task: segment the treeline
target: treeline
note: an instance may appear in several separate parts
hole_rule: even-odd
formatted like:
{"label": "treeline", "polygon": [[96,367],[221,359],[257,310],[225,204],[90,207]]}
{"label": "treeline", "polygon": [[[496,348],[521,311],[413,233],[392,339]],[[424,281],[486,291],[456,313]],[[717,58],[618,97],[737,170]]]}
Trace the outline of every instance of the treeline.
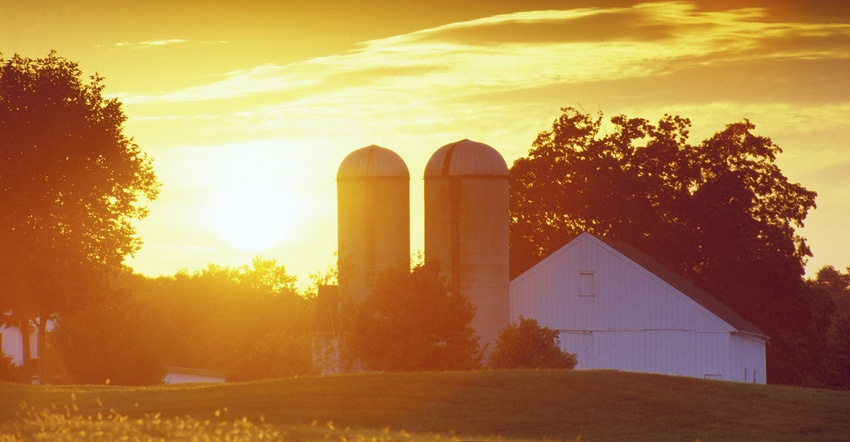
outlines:
{"label": "treeline", "polygon": [[[43,364],[50,384],[152,385],[162,383],[169,367],[199,369],[221,373],[230,382],[318,374],[327,361],[315,360],[314,335],[323,333],[317,325],[318,286],[333,276],[316,274],[312,286],[305,291],[297,290],[294,277],[273,259],[255,258],[250,266],[232,268],[213,265],[193,273],[181,272],[169,277],[150,278],[128,272],[113,278],[84,310],[60,317],[49,334]],[[487,361],[470,324],[475,309],[463,295],[452,294],[438,268],[419,263],[411,269],[388,269],[376,279],[375,287],[361,304],[343,303],[338,322],[342,349],[338,368],[345,370],[414,371],[531,368],[571,369],[576,365],[576,356],[560,349],[557,331],[539,325],[534,319],[524,319],[503,329]],[[0,368],[0,380],[15,380],[7,364]]]}
{"label": "treeline", "polygon": [[233,268],[210,265],[206,269],[192,273],[181,272],[171,277],[148,278],[137,274],[125,273],[115,278],[96,301],[80,312],[61,317],[49,337],[47,359],[52,383],[67,383],[141,385],[161,383],[169,366],[217,371],[227,375],[228,380],[236,381],[310,374],[311,368],[310,330],[312,324],[314,295],[299,291],[295,286],[295,278],[273,259],[256,258],[250,266]]}

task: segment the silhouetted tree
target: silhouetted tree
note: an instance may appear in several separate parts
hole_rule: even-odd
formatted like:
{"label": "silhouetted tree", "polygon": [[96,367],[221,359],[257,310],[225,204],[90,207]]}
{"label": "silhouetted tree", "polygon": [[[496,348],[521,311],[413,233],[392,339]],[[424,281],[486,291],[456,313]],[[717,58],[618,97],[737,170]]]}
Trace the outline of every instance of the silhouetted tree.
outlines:
{"label": "silhouetted tree", "polygon": [[[6,320],[26,330],[34,323],[39,332],[39,344],[43,345],[47,322],[58,314],[82,308],[92,287],[120,268],[125,257],[138,249],[140,241],[131,222],[148,214],[144,202],[157,196],[159,186],[149,158],[123,132],[125,117],[119,100],[103,98],[103,78],[95,75],[87,85],[83,83],[78,65],[51,52],[46,58],[34,59],[17,56],[0,61],[0,312],[13,314]],[[28,342],[25,347],[25,366],[29,364]]]}
{"label": "silhouetted tree", "polygon": [[832,266],[824,266],[816,273],[816,277],[812,282],[817,286],[825,289],[835,304],[838,312],[843,313],[850,316],[850,267],[848,267],[845,273],[840,272]]}
{"label": "silhouetted tree", "polygon": [[[309,341],[313,306],[294,289],[294,279],[276,260],[255,258],[250,266],[233,268],[210,265],[205,269],[191,274],[183,273],[150,281],[150,285],[139,293],[140,301],[152,306],[165,339],[160,345],[166,365],[213,370],[230,374],[232,379],[246,380],[309,373],[309,367],[302,362],[310,359],[310,347],[299,344]],[[284,357],[279,357],[282,351],[291,352]],[[274,348],[279,342],[286,348]]]}
{"label": "silhouetted tree", "polygon": [[826,345],[823,358],[819,363],[824,371],[827,386],[834,388],[846,390],[850,389],[850,267],[845,274],[837,270],[832,266],[825,266],[818,271],[815,278],[809,282],[814,295],[830,301],[831,313]]}
{"label": "silhouetted tree", "polygon": [[55,348],[67,378],[59,380],[65,383],[82,384],[149,385],[161,383],[166,373],[166,369],[159,343],[162,341],[155,317],[151,315],[151,306],[145,305],[130,293],[110,288],[111,293],[89,306],[81,312],[61,316],[55,330],[50,336],[50,344]]}
{"label": "silhouetted tree", "polygon": [[695,282],[769,334],[768,371],[771,383],[803,384],[808,361],[814,360],[829,324],[818,301],[809,298],[803,279],[805,257],[812,255],[804,239],[795,232],[815,204],[816,193],[789,181],[774,162],[781,149],[768,138],[753,134],[754,125],[746,120],[733,124],[697,145],[688,144],[690,120],[668,114],[655,125],[646,120],[619,115],[611,119],[610,133],[602,134],[602,114],[592,116],[572,108],[566,108],[550,130],[539,133],[527,156],[516,160],[511,170],[511,274],[516,276],[584,230],[631,244]]}
{"label": "silhouetted tree", "polygon": [[512,323],[500,332],[497,338],[494,350],[490,353],[488,367],[495,369],[573,369],[577,362],[575,355],[564,351],[560,348],[559,331],[540,326],[536,320],[520,317],[519,323]]}
{"label": "silhouetted tree", "polygon": [[357,307],[352,322],[352,331],[349,343],[353,357],[362,362],[365,369],[387,371],[465,370],[480,367],[480,357],[478,339],[470,324],[476,310],[463,294],[451,293],[436,264],[416,264],[412,271],[402,268],[389,268],[379,274],[371,292]]}

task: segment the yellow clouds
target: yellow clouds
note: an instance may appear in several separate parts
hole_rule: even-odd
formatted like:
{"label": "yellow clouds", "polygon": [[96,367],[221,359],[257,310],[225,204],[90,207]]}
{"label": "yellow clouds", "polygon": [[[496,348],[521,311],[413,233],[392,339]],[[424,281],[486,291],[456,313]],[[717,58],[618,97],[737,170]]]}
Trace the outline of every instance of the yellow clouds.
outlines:
{"label": "yellow clouds", "polygon": [[506,14],[449,24],[394,37],[366,42],[351,52],[282,65],[268,64],[223,74],[222,80],[157,95],[133,95],[122,97],[127,104],[157,104],[245,98],[251,101],[242,108],[253,107],[258,95],[272,95],[268,103],[359,104],[380,101],[388,105],[402,105],[413,100],[448,102],[479,94],[535,88],[556,84],[618,80],[635,77],[656,76],[679,70],[744,60],[784,58],[818,59],[850,57],[850,25],[775,23],[768,21],[766,10],[746,9],[718,12],[704,12],[687,2],[644,3],[626,8],[593,8],[563,11],[534,11]]}
{"label": "yellow clouds", "polygon": [[223,80],[199,86],[193,86],[180,90],[157,95],[122,95],[122,101],[127,104],[145,104],[152,103],[156,104],[171,103],[196,103],[211,100],[218,100],[250,96],[258,94],[278,92],[283,90],[304,87],[317,82],[308,78],[287,75],[286,70],[279,67],[268,65],[264,65],[249,69],[225,73]]}
{"label": "yellow clouds", "polygon": [[188,41],[183,39],[163,39],[159,40],[155,40],[136,42],[119,42],[115,44],[115,47],[122,48],[127,48],[140,49],[157,47],[180,44],[188,43]]}

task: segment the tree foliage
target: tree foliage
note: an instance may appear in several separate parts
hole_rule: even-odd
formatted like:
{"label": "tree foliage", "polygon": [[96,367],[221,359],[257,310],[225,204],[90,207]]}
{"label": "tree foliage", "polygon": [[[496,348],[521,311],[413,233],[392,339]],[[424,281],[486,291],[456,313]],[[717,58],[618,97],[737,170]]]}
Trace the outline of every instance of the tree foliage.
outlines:
{"label": "tree foliage", "polygon": [[526,157],[516,160],[511,170],[511,272],[514,277],[583,231],[629,243],[701,286],[769,334],[768,371],[772,383],[805,383],[800,371],[813,357],[800,340],[820,339],[829,325],[819,301],[808,298],[803,279],[805,258],[812,255],[803,237],[796,233],[815,204],[816,193],[788,180],[774,162],[781,149],[768,138],[753,133],[755,126],[748,120],[727,125],[724,129],[695,146],[689,143],[690,120],[666,114],[657,124],[620,115],[610,118],[611,128],[603,133],[602,114],[593,116],[572,108],[566,108],[550,130],[539,133]]}
{"label": "tree foliage", "polygon": [[49,341],[59,359],[59,363],[51,365],[64,368],[52,382],[80,384],[148,385],[161,383],[166,373],[166,368],[162,352],[158,345],[161,341],[155,318],[151,316],[151,309],[129,293],[121,290],[111,289],[112,293],[78,313],[62,316]]}
{"label": "tree foliage", "polygon": [[150,160],[132,140],[124,135],[123,126],[126,118],[117,99],[103,97],[103,78],[96,75],[86,85],[78,65],[51,52],[46,58],[32,59],[16,55],[9,59],[0,58],[0,288],[0,312],[14,312],[11,321],[23,329],[35,322],[43,336],[47,321],[58,313],[83,308],[92,287],[109,274],[120,269],[124,258],[138,249],[140,243],[131,220],[143,218],[147,213],[145,203],[156,198],[159,186]]}
{"label": "tree foliage", "polygon": [[540,326],[535,319],[520,317],[519,323],[511,323],[498,334],[494,350],[490,353],[488,367],[495,369],[573,369],[577,362],[575,355],[564,351],[560,348],[559,331]]}
{"label": "tree foliage", "polygon": [[276,360],[270,365],[251,366],[242,362],[247,360],[270,361],[268,344],[281,341],[281,334],[298,343],[308,339],[312,322],[312,304],[294,289],[295,280],[276,260],[256,258],[251,265],[234,269],[211,265],[202,271],[191,274],[180,273],[171,278],[158,278],[143,295],[146,302],[155,306],[166,339],[162,345],[168,365],[219,371],[229,374],[232,378],[246,380],[273,377],[279,375],[301,375],[309,373],[310,349],[290,344],[289,349],[302,351]]}
{"label": "tree foliage", "polygon": [[20,367],[16,366],[12,358],[4,353],[0,353],[0,382],[23,382],[24,380],[21,372]]}
{"label": "tree foliage", "polygon": [[83,312],[62,317],[51,341],[66,372],[63,382],[101,384],[108,378],[112,384],[151,384],[160,382],[167,366],[211,370],[228,374],[228,379],[240,381],[307,374],[311,372],[310,334],[313,305],[295,289],[295,278],[273,259],[255,258],[251,265],[235,268],[210,265],[204,270],[191,273],[181,272],[172,277],[148,278],[127,273],[112,279],[109,291]]}
{"label": "tree foliage", "polygon": [[396,371],[461,370],[477,368],[480,364],[478,339],[470,324],[476,310],[463,294],[451,293],[436,264],[416,264],[411,272],[403,268],[390,268],[380,273],[372,290],[357,308],[353,318],[350,345],[352,356],[361,362],[368,370]]}
{"label": "tree foliage", "polygon": [[844,274],[831,266],[825,266],[819,270],[813,280],[808,281],[813,293],[829,300],[835,306],[832,312],[827,335],[826,346],[823,356],[818,363],[825,373],[825,386],[846,390],[850,390],[850,266]]}

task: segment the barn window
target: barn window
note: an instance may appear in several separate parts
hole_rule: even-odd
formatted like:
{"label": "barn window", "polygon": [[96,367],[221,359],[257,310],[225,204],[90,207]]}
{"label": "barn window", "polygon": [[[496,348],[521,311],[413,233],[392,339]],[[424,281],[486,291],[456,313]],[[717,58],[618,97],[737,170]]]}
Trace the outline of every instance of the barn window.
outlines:
{"label": "barn window", "polygon": [[579,271],[579,296],[585,297],[588,296],[595,296],[594,285],[594,271]]}

